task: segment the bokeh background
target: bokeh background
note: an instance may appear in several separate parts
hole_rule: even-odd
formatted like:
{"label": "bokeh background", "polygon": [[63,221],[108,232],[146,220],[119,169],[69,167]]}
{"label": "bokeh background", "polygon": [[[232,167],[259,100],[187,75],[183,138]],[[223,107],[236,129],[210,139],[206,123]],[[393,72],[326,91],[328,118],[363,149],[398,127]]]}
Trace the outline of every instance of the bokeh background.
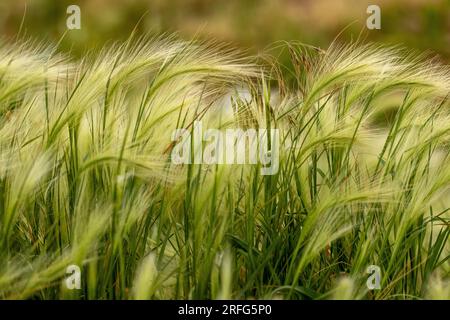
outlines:
{"label": "bokeh background", "polygon": [[[82,29],[69,31],[60,43],[63,50],[71,51],[75,55],[81,55],[88,49],[101,47],[106,43],[126,38],[142,17],[138,27],[140,33],[158,34],[164,32],[177,32],[181,37],[190,38],[195,36],[227,42],[255,53],[259,53],[273,43],[282,40],[296,40],[320,47],[326,47],[339,34],[340,41],[346,41],[357,38],[362,31],[364,41],[376,41],[392,44],[401,44],[407,47],[438,54],[445,61],[450,61],[450,0],[255,0],[0,0],[0,30],[3,37],[10,38],[16,35],[24,17],[24,31],[26,35],[44,41],[59,41],[66,31],[66,7],[71,4],[79,5],[82,12]],[[367,30],[365,26],[367,16],[366,9],[369,4],[376,4],[380,6],[382,15],[381,30]]]}

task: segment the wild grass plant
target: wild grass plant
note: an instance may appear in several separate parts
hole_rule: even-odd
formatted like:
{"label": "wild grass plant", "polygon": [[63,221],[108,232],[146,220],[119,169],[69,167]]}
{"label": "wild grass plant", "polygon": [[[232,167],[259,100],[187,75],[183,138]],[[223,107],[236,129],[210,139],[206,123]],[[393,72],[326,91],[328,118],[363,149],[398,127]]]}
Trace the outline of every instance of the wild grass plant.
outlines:
{"label": "wild grass plant", "polygon": [[[9,299],[395,299],[450,298],[450,187],[450,102],[450,67],[396,48],[360,44],[340,45],[333,43],[326,51],[294,43],[288,44],[293,64],[287,70],[297,82],[286,84],[279,66],[262,62],[216,44],[183,41],[168,36],[151,39],[130,40],[75,62],[58,54],[58,50],[29,43],[2,43],[0,49],[0,298]],[[171,161],[171,133],[178,128],[190,129],[196,119],[213,128],[276,128],[280,130],[279,171],[273,175],[260,175],[260,165],[174,165]],[[82,271],[81,290],[70,290],[65,287],[66,268],[75,263]],[[368,265],[381,267],[380,290],[369,290],[366,285]]]}

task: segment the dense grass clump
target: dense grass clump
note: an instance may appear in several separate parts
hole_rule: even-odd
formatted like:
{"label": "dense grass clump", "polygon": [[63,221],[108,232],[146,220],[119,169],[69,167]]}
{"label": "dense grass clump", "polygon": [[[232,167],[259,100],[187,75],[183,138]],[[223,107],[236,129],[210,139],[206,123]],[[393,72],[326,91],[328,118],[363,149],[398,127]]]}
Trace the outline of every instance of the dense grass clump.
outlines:
{"label": "dense grass clump", "polygon": [[[218,45],[182,41],[169,37],[126,42],[80,61],[70,61],[47,48],[3,43],[0,48],[0,298],[68,299],[166,299],[271,298],[294,299],[367,298],[383,299],[450,298],[450,163],[450,67],[410,55],[398,49],[366,45],[331,46],[325,51],[298,44],[289,44],[293,67],[288,70],[295,82],[284,83],[281,68],[253,61]],[[280,132],[280,166],[276,175],[261,176],[259,165],[175,165],[171,163],[171,132],[178,128],[191,129],[194,121],[200,119],[211,128],[277,128]],[[82,269],[82,289],[69,291],[63,282],[67,266],[77,263]],[[381,290],[369,291],[366,286],[368,265],[378,265],[381,270]]]}

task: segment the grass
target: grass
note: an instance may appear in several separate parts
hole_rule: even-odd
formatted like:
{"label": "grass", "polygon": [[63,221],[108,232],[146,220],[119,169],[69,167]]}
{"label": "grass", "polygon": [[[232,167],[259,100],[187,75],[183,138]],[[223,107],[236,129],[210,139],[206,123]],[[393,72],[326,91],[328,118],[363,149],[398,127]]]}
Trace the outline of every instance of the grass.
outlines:
{"label": "grass", "polygon": [[[0,297],[4,299],[394,299],[450,299],[450,187],[450,102],[450,68],[400,49],[364,44],[331,45],[326,51],[294,43],[286,45],[292,57],[292,69],[254,59],[217,44],[185,42],[169,36],[131,40],[73,62],[54,49],[29,43],[2,43],[0,49]],[[217,128],[279,128],[281,140],[279,172],[272,176],[261,176],[259,165],[172,165],[170,159],[172,130],[192,127],[193,121],[201,119],[206,126]],[[68,290],[64,284],[67,266],[77,263],[82,270],[81,290]],[[381,270],[381,290],[367,290],[366,267],[377,264]],[[282,74],[289,71],[297,82],[285,84]]]}

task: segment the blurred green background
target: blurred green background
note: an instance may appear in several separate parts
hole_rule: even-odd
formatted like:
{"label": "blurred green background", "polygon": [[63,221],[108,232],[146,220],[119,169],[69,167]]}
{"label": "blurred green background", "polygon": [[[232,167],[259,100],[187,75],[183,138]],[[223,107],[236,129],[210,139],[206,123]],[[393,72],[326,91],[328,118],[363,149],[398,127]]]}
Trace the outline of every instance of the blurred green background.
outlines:
{"label": "blurred green background", "polygon": [[[365,40],[372,40],[392,44],[400,44],[423,51],[428,50],[439,55],[448,62],[450,58],[450,0],[275,0],[0,0],[0,25],[2,37],[13,38],[18,32],[21,21],[25,14],[24,30],[26,35],[45,41],[50,40],[56,42],[66,32],[67,6],[73,4],[80,5],[82,26],[81,30],[69,30],[61,43],[63,50],[69,50],[76,55],[80,55],[87,49],[97,48],[108,42],[122,39],[128,36],[142,16],[143,18],[137,29],[142,33],[178,32],[182,37],[189,38],[195,35],[204,38],[210,38],[231,43],[235,46],[248,49],[253,53],[257,53],[278,40],[296,40],[325,48],[339,33],[342,41],[354,39],[362,32]],[[369,4],[378,4],[381,9],[381,30],[368,30],[365,26],[368,15],[366,9]]]}

